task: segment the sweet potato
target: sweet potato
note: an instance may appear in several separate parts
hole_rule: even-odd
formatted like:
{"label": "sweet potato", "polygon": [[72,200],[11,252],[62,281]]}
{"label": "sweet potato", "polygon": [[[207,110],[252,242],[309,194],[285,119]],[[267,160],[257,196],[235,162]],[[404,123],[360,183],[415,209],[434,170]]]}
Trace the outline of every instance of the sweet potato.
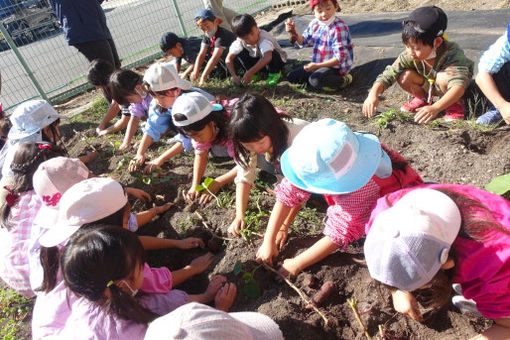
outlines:
{"label": "sweet potato", "polygon": [[209,249],[212,253],[216,253],[219,249],[219,247],[217,241],[213,239],[210,239],[207,243],[207,245]]}
{"label": "sweet potato", "polygon": [[[336,289],[335,285],[333,281],[329,280],[330,281],[327,281],[322,285],[320,290],[313,296],[311,302],[314,306],[319,307],[330,295],[336,291]],[[312,307],[309,303],[309,305],[305,306],[305,309],[312,309]]]}

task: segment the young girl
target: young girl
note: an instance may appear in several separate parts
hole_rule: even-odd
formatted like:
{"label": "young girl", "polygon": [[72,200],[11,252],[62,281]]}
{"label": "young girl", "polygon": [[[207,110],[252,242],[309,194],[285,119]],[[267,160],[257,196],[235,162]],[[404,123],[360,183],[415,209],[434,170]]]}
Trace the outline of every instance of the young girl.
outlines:
{"label": "young girl", "polygon": [[[166,133],[171,130],[175,132],[175,127],[172,122],[172,107],[176,98],[183,92],[199,92],[203,94],[211,100],[214,100],[213,96],[197,88],[192,87],[189,82],[180,78],[172,65],[167,63],[155,63],[148,68],[143,79],[143,89],[154,99],[150,105],[148,117],[143,136],[134,159],[130,165],[129,170],[134,171],[145,162],[145,154],[147,149],[152,143],[157,141]],[[160,166],[167,160],[177,155],[183,151],[190,151],[192,148],[190,140],[178,134],[173,138],[177,143],[171,148],[157,158],[148,163],[143,172],[150,172]]]}
{"label": "young girl", "polygon": [[[147,324],[160,315],[167,314],[179,306],[191,301],[207,303],[213,300],[217,294],[221,294],[223,290],[232,288],[230,284],[224,286],[226,279],[220,276],[214,277],[204,294],[187,296],[183,291],[173,290],[158,294],[150,293],[139,293],[145,279],[143,273],[145,261],[145,252],[138,238],[133,234],[117,226],[101,225],[93,225],[81,229],[72,236],[63,250],[61,257],[62,273],[66,284],[75,295],[71,302],[71,313],[62,321],[61,328],[53,335],[62,338],[85,339],[143,339],[147,328]],[[44,310],[34,309],[34,319],[37,319]],[[54,301],[46,300],[49,305]]]}
{"label": "young girl", "polygon": [[364,247],[366,260],[371,277],[391,287],[394,307],[397,312],[403,313],[418,321],[423,321],[414,293],[427,288],[433,307],[445,305],[449,300],[453,283],[460,284],[464,298],[474,300],[477,310],[486,318],[494,319],[495,323],[476,339],[510,339],[510,295],[508,290],[510,273],[510,203],[501,197],[471,186],[447,184],[432,184],[409,189],[399,190],[379,199],[367,225],[367,236]]}
{"label": "young girl", "polygon": [[[229,134],[232,140],[235,157],[242,167],[237,171],[254,171],[255,163],[259,168],[281,176],[280,165],[280,158],[284,151],[291,145],[294,138],[308,122],[300,119],[292,118],[272,105],[270,101],[260,95],[247,93],[236,102],[232,110],[229,126]],[[244,218],[251,184],[247,182],[237,182],[238,194],[236,202],[236,217],[228,231],[239,236],[239,229],[244,229],[245,225]],[[291,216],[298,211],[300,207],[296,207],[295,211],[290,214]]]}
{"label": "young girl", "polygon": [[305,126],[294,140],[292,144],[282,155],[281,166],[285,178],[276,188],[277,201],[270,216],[263,243],[257,252],[257,260],[272,264],[272,258],[278,255],[277,235],[279,231],[287,234],[287,226],[281,226],[293,207],[301,205],[310,197],[310,193],[323,194],[326,202],[330,205],[327,212],[328,217],[324,231],[325,236],[308,249],[294,258],[285,260],[281,269],[284,274],[297,275],[300,271],[321,260],[339,248],[346,248],[350,242],[357,240],[364,235],[364,226],[368,219],[373,205],[380,196],[407,186],[422,184],[421,178],[396,152],[382,147],[376,136],[366,133],[353,133],[344,123],[329,119],[323,119]]}
{"label": "young girl", "polygon": [[12,187],[6,186],[1,190],[7,191],[6,201],[1,210],[0,247],[0,276],[5,283],[22,294],[29,297],[35,295],[29,283],[29,266],[27,254],[33,220],[41,207],[41,203],[33,191],[32,177],[40,163],[50,158],[64,155],[65,151],[49,143],[39,143],[27,142],[20,145],[11,164],[11,168],[14,174]]}
{"label": "young girl", "polygon": [[[54,318],[55,313],[64,316],[70,313],[66,298],[66,288],[61,279],[59,272],[59,250],[72,235],[92,224],[105,224],[114,225],[120,228],[128,229],[130,217],[130,207],[124,190],[118,182],[108,178],[89,178],[74,185],[62,194],[59,203],[58,217],[49,229],[40,237],[41,253],[40,257],[44,273],[44,277],[34,310],[34,317],[32,325],[34,338],[44,338],[58,332],[63,320]],[[213,262],[213,255],[209,253],[193,260],[190,264],[179,270],[170,272],[167,267],[157,268],[151,268],[146,264],[143,269],[144,280],[141,290],[147,293],[167,293],[175,286],[197,274],[203,272]],[[174,241],[174,247],[185,249],[202,245],[194,237],[182,241],[170,240],[161,241]],[[152,238],[139,236],[140,241],[146,249],[155,249]],[[188,296],[182,291],[181,295]]]}

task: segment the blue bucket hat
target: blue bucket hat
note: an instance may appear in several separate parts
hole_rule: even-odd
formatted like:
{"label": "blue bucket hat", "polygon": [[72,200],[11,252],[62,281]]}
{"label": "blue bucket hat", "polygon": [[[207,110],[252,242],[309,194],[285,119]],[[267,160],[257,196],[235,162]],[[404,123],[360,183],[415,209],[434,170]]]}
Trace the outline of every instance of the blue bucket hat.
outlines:
{"label": "blue bucket hat", "polygon": [[216,17],[212,11],[208,9],[200,9],[195,15],[195,20],[199,25],[201,21],[207,20],[213,21],[217,18]]}
{"label": "blue bucket hat", "polygon": [[330,119],[323,119],[305,126],[294,139],[292,144],[283,154],[281,158],[281,168],[284,175],[292,184],[304,190],[320,194],[340,194],[353,192],[364,186],[374,174],[384,178],[391,175],[391,161],[382,148],[377,136],[367,133],[353,133],[345,123]]}

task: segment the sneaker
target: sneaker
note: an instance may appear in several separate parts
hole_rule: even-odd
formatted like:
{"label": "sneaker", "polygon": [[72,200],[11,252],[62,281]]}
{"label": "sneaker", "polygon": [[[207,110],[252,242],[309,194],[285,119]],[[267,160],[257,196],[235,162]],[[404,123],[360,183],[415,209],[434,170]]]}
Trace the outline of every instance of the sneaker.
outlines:
{"label": "sneaker", "polygon": [[452,304],[457,308],[463,313],[469,313],[481,315],[476,306],[476,302],[475,301],[471,299],[467,299],[462,295],[456,295],[452,297]]}
{"label": "sneaker", "polygon": [[476,121],[477,124],[484,125],[494,124],[498,123],[503,119],[501,115],[497,109],[493,107],[491,109],[479,117]]}
{"label": "sneaker", "polygon": [[353,79],[352,75],[348,74],[344,76],[343,77],[343,83],[338,88],[334,88],[325,86],[321,88],[322,91],[331,93],[333,92],[337,92],[337,91],[345,88],[351,84]]}
{"label": "sneaker", "polygon": [[266,82],[266,84],[270,86],[273,86],[277,84],[281,77],[281,72],[277,72],[279,73],[269,73]]}
{"label": "sneaker", "polygon": [[445,114],[444,119],[446,121],[463,120],[464,118],[465,103],[463,99],[462,99],[452,105],[445,110]]}
{"label": "sneaker", "polygon": [[401,109],[400,107],[401,112],[407,112],[412,113],[416,112],[416,110],[424,106],[428,105],[427,101],[425,99],[414,97],[411,101],[401,106]]}

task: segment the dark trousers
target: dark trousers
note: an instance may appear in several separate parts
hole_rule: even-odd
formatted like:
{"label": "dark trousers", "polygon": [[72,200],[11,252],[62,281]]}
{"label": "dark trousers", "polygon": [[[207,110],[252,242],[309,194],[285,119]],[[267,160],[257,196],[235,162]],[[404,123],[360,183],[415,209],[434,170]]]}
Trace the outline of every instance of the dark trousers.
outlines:
{"label": "dark trousers", "polygon": [[326,67],[320,68],[312,72],[306,71],[302,65],[287,74],[287,80],[291,83],[300,83],[307,84],[316,90],[320,90],[326,87],[336,89],[340,89],[344,84],[344,76],[340,75],[339,70],[335,68]]}
{"label": "dark trousers", "polygon": [[120,68],[121,64],[114,42],[112,39],[103,40],[91,41],[72,45],[77,48],[79,52],[83,54],[87,59],[90,62],[97,58],[105,60],[111,62],[116,68]]}
{"label": "dark trousers", "polygon": [[[266,67],[269,73],[276,73],[281,72],[285,64],[282,59],[279,53],[275,50],[272,51],[272,60],[268,63]],[[243,51],[237,55],[237,58],[242,67],[247,71],[253,67],[261,58],[255,57],[251,57],[246,49],[243,49]]]}
{"label": "dark trousers", "polygon": [[[478,115],[483,113],[490,109],[493,105],[486,97],[473,79],[469,86],[466,90],[464,97],[467,103],[467,107],[471,107],[474,112]],[[510,62],[506,62],[503,66],[498,72],[492,75],[494,81],[498,90],[502,96],[505,100],[510,101]]]}
{"label": "dark trousers", "polygon": [[499,91],[502,96],[506,101],[510,101],[510,62],[506,62],[500,70],[496,73],[492,75],[493,78]]}

